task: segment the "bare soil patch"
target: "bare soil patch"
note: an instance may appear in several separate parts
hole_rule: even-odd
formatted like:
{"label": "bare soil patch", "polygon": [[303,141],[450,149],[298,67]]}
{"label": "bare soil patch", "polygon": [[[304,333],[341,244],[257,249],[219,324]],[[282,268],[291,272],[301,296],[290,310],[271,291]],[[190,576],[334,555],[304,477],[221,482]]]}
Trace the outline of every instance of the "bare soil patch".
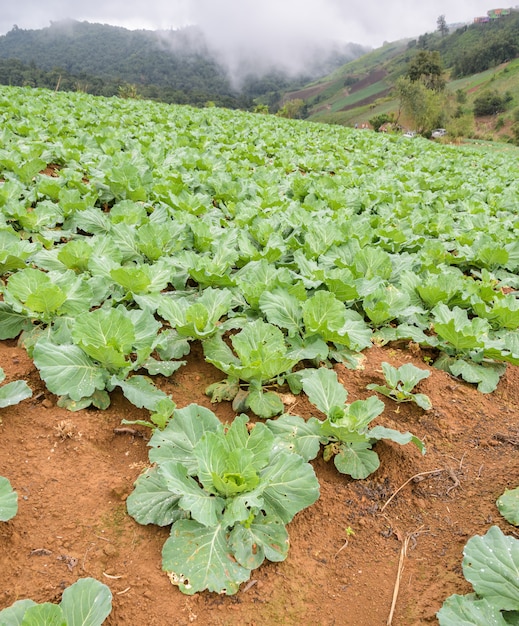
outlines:
{"label": "bare soil patch", "polygon": [[362,79],[355,83],[349,87],[349,92],[354,93],[363,89],[383,79],[388,73],[383,69],[378,69],[371,72],[366,76]]}
{"label": "bare soil patch", "polygon": [[[385,398],[386,410],[379,420],[383,425],[410,431],[425,440],[428,452],[424,457],[414,447],[379,442],[376,447],[382,462],[378,471],[362,482],[341,475],[320,457],[313,464],[321,484],[321,497],[314,506],[298,514],[288,528],[292,544],[286,562],[261,566],[236,596],[226,597],[205,593],[185,597],[161,570],[161,550],[169,529],[141,526],[126,514],[125,501],[137,476],[147,466],[147,430],[141,427],[138,435],[115,433],[122,420],[146,417],[117,393],[112,394],[112,406],[106,411],[84,410],[73,413],[56,407],[56,398],[46,390],[32,362],[14,340],[0,343],[0,362],[9,380],[26,379],[33,390],[33,397],[17,406],[0,410],[0,474],[9,478],[19,495],[19,514],[9,522],[0,524],[0,609],[28,596],[38,602],[59,600],[63,589],[79,578],[91,575],[108,585],[113,593],[113,611],[105,624],[155,626],[199,624],[259,626],[269,624],[383,626],[388,620],[402,545],[407,538],[409,544],[392,624],[410,626],[437,623],[435,615],[447,595],[472,591],[461,572],[462,548],[471,535],[484,533],[495,523],[508,534],[514,530],[498,513],[494,502],[505,489],[519,485],[519,368],[510,366],[493,395],[486,395],[434,368],[418,389],[431,397],[433,409],[426,412],[411,404],[397,404]],[[199,346],[195,344],[188,365],[160,384],[181,407],[194,402],[211,408],[224,421],[230,421],[234,415],[228,404],[212,405],[202,391],[208,384],[224,377],[204,360]],[[372,395],[365,388],[369,382],[382,382],[381,361],[397,366],[409,361],[425,369],[422,353],[404,346],[369,349],[364,370],[351,371],[339,366],[335,369],[349,393],[348,402]],[[308,417],[312,410],[303,395],[290,411]],[[417,474],[390,502],[386,502],[404,483]]]}
{"label": "bare soil patch", "polygon": [[295,98],[300,98],[304,100],[307,100],[315,96],[316,96],[330,87],[330,83],[323,83],[321,84],[303,89],[287,94],[283,100],[285,102]]}
{"label": "bare soil patch", "polygon": [[383,90],[354,103],[346,106],[340,109],[342,111],[353,109],[371,104],[384,97],[390,93],[391,88],[386,88],[388,89]]}

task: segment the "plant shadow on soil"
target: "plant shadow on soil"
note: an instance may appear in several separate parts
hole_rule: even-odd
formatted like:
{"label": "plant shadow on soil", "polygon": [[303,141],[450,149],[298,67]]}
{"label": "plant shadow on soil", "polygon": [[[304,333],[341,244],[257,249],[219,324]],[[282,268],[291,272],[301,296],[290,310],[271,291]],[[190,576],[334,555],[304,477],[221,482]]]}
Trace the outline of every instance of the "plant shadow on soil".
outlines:
{"label": "plant shadow on soil", "polygon": [[[110,408],[103,412],[89,409],[72,413],[56,406],[56,398],[46,390],[30,358],[12,341],[0,343],[0,363],[7,376],[6,380],[27,379],[34,396],[13,407],[0,410],[0,475],[8,477],[19,496],[19,514],[9,522],[0,524],[0,609],[28,596],[37,602],[59,601],[63,589],[82,577],[93,576],[110,587],[113,594],[113,611],[105,623],[110,626],[125,624],[156,626],[193,624],[261,626],[271,624],[385,626],[391,608],[402,544],[408,545],[392,624],[403,626],[437,623],[435,615],[448,595],[472,591],[461,571],[462,550],[468,539],[497,523],[507,535],[515,530],[499,515],[494,503],[504,490],[519,485],[519,367],[509,366],[496,391],[489,396],[425,364],[419,351],[403,346],[368,349],[363,370],[352,371],[337,365],[335,369],[348,392],[348,402],[368,397],[367,383],[383,383],[380,363],[386,361],[396,366],[409,362],[432,371],[430,377],[419,384],[419,391],[429,396],[434,408],[426,412],[413,404],[398,404],[384,397],[386,410],[376,423],[414,433],[425,441],[428,450],[424,457],[414,446],[380,442],[374,447],[380,457],[380,468],[366,480],[356,481],[339,473],[319,456],[313,463],[321,485],[321,496],[315,505],[299,513],[288,527],[291,545],[286,562],[263,564],[234,597],[205,593],[187,596],[171,585],[161,566],[161,550],[169,529],[139,525],[125,513],[125,501],[138,475],[147,466],[149,433],[142,427],[138,435],[114,432],[123,419],[147,418],[115,391]],[[199,346],[195,344],[186,366],[159,384],[181,407],[194,402],[212,409],[226,423],[235,416],[228,403],[213,406],[203,392],[207,385],[224,377],[204,360]],[[307,418],[313,411],[303,395],[288,409]],[[422,474],[406,484],[386,506],[387,501],[404,483],[417,474]]]}

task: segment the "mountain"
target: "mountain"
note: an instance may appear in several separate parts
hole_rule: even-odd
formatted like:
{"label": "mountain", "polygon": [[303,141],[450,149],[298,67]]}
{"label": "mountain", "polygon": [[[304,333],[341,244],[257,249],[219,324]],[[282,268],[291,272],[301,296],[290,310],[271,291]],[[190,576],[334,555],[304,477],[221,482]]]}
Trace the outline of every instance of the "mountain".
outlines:
{"label": "mountain", "polygon": [[301,89],[286,93],[282,100],[301,99],[305,102],[310,119],[317,121],[341,122],[341,112],[361,107],[387,95],[394,84],[395,78],[405,66],[406,60],[407,41],[397,41],[383,46],[339,68],[330,74],[306,85]]}
{"label": "mountain", "polygon": [[77,77],[89,84],[88,78],[102,79],[102,95],[111,95],[117,91],[117,84],[131,83],[142,87],[143,95],[154,96],[151,86],[165,88],[186,94],[203,94],[207,100],[210,95],[232,97],[236,95],[224,70],[210,54],[201,34],[195,28],[188,28],[177,31],[131,31],[120,27],[68,20],[52,23],[49,27],[37,30],[23,30],[16,27],[0,38],[0,59],[18,61],[27,66],[48,72],[58,69],[66,77]]}
{"label": "mountain", "polygon": [[405,75],[411,62],[422,51],[439,52],[447,81],[447,93],[461,101],[454,103],[455,113],[466,112],[471,109],[476,99],[486,92],[494,92],[508,100],[506,112],[511,124],[519,103],[516,96],[510,100],[510,94],[519,94],[519,61],[513,61],[519,57],[519,11],[513,9],[497,17],[494,11],[489,11],[494,17],[468,24],[458,25],[447,34],[439,32],[425,33],[417,38],[389,43],[337,69],[329,75],[307,84],[300,89],[284,93],[283,102],[295,99],[303,100],[308,119],[315,121],[353,125],[367,124],[370,119],[378,115],[399,114],[399,103],[393,95],[393,89],[399,77]]}
{"label": "mountain", "polygon": [[251,67],[236,65],[232,76],[216,52],[209,47],[202,31],[195,26],[166,31],[128,30],[124,28],[71,20],[50,23],[49,27],[36,30],[26,30],[15,27],[0,39],[0,82],[12,84],[25,84],[55,88],[59,79],[61,89],[79,88],[98,95],[113,95],[130,85],[139,96],[169,101],[199,105],[211,100],[220,105],[246,107],[252,104],[251,98],[270,92],[278,92],[290,90],[365,53],[367,48],[351,44],[325,46],[315,50],[314,63],[301,74],[295,76],[275,68],[259,76]]}

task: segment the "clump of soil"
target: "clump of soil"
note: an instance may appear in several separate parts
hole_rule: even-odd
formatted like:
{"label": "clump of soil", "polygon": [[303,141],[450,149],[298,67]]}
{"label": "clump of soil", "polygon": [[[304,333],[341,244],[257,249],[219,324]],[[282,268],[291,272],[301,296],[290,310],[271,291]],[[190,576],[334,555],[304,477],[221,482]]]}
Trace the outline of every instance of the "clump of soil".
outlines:
{"label": "clump of soil", "polygon": [[[320,457],[313,464],[321,485],[321,496],[315,505],[298,514],[289,526],[291,545],[287,561],[262,565],[235,596],[226,597],[208,593],[184,596],[161,570],[161,550],[169,529],[139,525],[126,513],[125,501],[138,475],[148,465],[147,429],[117,432],[122,419],[147,418],[115,391],[107,411],[85,410],[72,413],[56,406],[56,398],[46,391],[32,362],[14,341],[0,343],[0,362],[9,380],[26,379],[33,390],[33,397],[12,408],[0,409],[0,475],[8,477],[19,495],[19,514],[9,522],[0,524],[0,609],[28,596],[38,602],[59,600],[64,589],[79,578],[92,576],[110,586],[113,594],[113,611],[105,623],[112,626],[123,624],[154,626],[195,624],[261,626],[268,624],[384,626],[390,613],[401,554],[404,564],[393,620],[394,625],[409,626],[437,623],[435,615],[448,595],[472,591],[461,572],[462,549],[469,538],[497,523],[508,535],[514,530],[499,514],[494,503],[504,490],[519,485],[519,368],[510,365],[494,394],[486,395],[432,367],[430,377],[419,384],[419,391],[431,397],[433,409],[426,412],[411,403],[399,404],[383,397],[387,409],[378,421],[386,426],[410,431],[424,440],[428,450],[424,457],[414,446],[380,442],[376,446],[382,465],[367,480],[357,481],[340,474]],[[180,407],[194,402],[211,408],[223,421],[230,421],[234,415],[229,404],[211,405],[203,390],[224,375],[205,362],[199,346],[195,345],[186,367],[160,383]],[[406,347],[369,349],[364,370],[351,371],[337,365],[338,376],[349,392],[348,402],[372,395],[365,385],[383,381],[380,365],[384,360],[395,366],[408,362],[427,368],[419,351]],[[303,395],[289,407],[291,412],[310,417],[312,408]]]}

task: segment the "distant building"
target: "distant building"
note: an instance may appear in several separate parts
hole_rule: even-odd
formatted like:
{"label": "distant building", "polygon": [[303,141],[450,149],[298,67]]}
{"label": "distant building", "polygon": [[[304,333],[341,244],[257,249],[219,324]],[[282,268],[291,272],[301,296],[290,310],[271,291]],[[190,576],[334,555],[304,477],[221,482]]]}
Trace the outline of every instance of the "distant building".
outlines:
{"label": "distant building", "polygon": [[512,9],[508,8],[499,8],[493,9],[488,11],[486,16],[480,16],[474,18],[474,23],[487,23],[494,20],[501,18],[501,17],[510,15]]}
{"label": "distant building", "polygon": [[497,19],[501,17],[506,15],[510,15],[510,9],[508,8],[506,9],[500,8],[496,9],[488,10],[487,15],[488,15],[490,19]]}

